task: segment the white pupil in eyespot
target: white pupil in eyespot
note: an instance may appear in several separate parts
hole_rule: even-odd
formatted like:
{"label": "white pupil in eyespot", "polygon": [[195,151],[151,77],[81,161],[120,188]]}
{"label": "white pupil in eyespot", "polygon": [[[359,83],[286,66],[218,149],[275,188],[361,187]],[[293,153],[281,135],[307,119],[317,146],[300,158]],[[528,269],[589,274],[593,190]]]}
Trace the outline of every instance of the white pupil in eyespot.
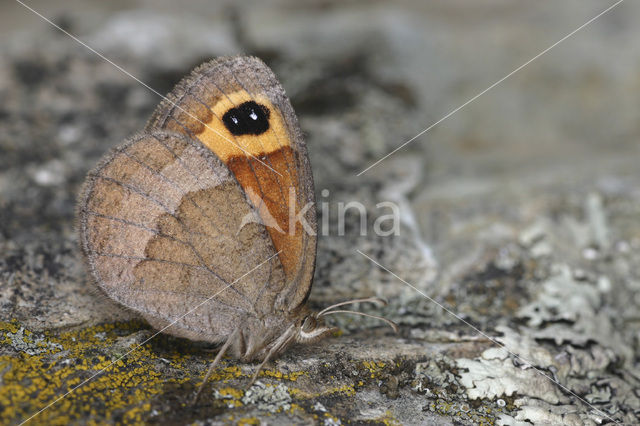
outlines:
{"label": "white pupil in eyespot", "polygon": [[258,119],[258,116],[254,110],[253,109],[249,115],[250,118],[255,121],[256,120]]}

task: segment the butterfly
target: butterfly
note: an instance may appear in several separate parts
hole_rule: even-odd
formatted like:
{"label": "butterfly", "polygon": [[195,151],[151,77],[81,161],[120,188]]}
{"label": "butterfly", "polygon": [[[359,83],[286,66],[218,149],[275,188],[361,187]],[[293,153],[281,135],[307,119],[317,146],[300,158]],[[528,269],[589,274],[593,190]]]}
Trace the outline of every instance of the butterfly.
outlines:
{"label": "butterfly", "polygon": [[[313,178],[304,140],[291,103],[271,70],[257,57],[220,57],[198,67],[161,102],[143,130],[107,154],[85,180],[78,207],[80,245],[93,280],[110,298],[143,316],[154,328],[181,338],[222,344],[203,381],[203,385],[226,352],[242,361],[261,361],[251,383],[267,361],[280,354],[293,343],[314,342],[336,331],[324,323],[323,316],[340,312],[362,313],[334,309],[355,302],[381,302],[375,297],[340,303],[315,313],[307,307],[315,267],[317,224]],[[381,318],[395,328],[391,321]]]}

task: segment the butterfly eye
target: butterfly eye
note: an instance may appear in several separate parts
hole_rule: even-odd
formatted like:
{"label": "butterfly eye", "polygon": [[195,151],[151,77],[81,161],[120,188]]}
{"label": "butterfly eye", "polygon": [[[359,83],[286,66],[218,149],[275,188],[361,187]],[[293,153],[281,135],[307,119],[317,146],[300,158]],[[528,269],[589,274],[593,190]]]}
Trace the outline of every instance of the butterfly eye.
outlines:
{"label": "butterfly eye", "polygon": [[317,323],[314,317],[310,316],[307,316],[304,320],[302,326],[302,331],[306,332],[310,332],[316,328]]}
{"label": "butterfly eye", "polygon": [[229,109],[223,116],[222,120],[226,128],[235,136],[251,134],[252,135],[259,135],[265,132],[269,129],[269,119],[270,113],[269,109],[265,106],[249,100],[234,108]]}

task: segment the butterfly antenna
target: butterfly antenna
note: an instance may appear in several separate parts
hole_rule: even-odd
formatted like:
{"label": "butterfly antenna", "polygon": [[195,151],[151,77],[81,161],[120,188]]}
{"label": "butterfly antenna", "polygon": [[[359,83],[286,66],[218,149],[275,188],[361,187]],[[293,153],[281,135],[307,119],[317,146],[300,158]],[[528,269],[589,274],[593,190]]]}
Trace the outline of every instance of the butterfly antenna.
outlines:
{"label": "butterfly antenna", "polygon": [[367,298],[355,299],[348,301],[341,302],[330,306],[324,309],[317,314],[317,317],[323,316],[329,311],[334,308],[346,305],[358,303],[363,302],[369,302],[381,304],[382,306],[386,306],[387,302],[383,299],[376,297],[369,297]]}
{"label": "butterfly antenna", "polygon": [[359,315],[376,319],[383,321],[392,328],[394,332],[398,333],[399,329],[398,325],[394,322],[386,318],[361,312],[348,310],[333,310],[335,311],[326,312],[322,314],[325,315],[340,313],[347,313]]}

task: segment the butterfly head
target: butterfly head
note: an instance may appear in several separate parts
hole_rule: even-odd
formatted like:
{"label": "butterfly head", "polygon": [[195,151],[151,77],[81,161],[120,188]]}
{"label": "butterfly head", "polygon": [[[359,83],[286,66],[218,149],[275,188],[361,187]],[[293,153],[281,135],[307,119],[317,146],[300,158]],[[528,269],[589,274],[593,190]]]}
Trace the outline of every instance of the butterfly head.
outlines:
{"label": "butterfly head", "polygon": [[356,299],[335,304],[328,307],[319,312],[310,312],[305,315],[301,315],[301,319],[297,321],[295,328],[296,332],[295,342],[305,342],[307,343],[316,341],[340,330],[335,327],[330,327],[325,324],[324,317],[327,315],[339,313],[347,313],[375,318],[385,322],[398,333],[398,326],[392,321],[385,318],[356,311],[346,310],[341,310],[333,309],[342,306],[362,302],[371,302],[386,305],[386,301],[375,297],[370,298]]}
{"label": "butterfly head", "polygon": [[314,312],[315,313],[309,313],[296,323],[296,334],[295,341],[299,343],[309,343],[317,341],[339,330],[338,328],[326,326],[323,318]]}

